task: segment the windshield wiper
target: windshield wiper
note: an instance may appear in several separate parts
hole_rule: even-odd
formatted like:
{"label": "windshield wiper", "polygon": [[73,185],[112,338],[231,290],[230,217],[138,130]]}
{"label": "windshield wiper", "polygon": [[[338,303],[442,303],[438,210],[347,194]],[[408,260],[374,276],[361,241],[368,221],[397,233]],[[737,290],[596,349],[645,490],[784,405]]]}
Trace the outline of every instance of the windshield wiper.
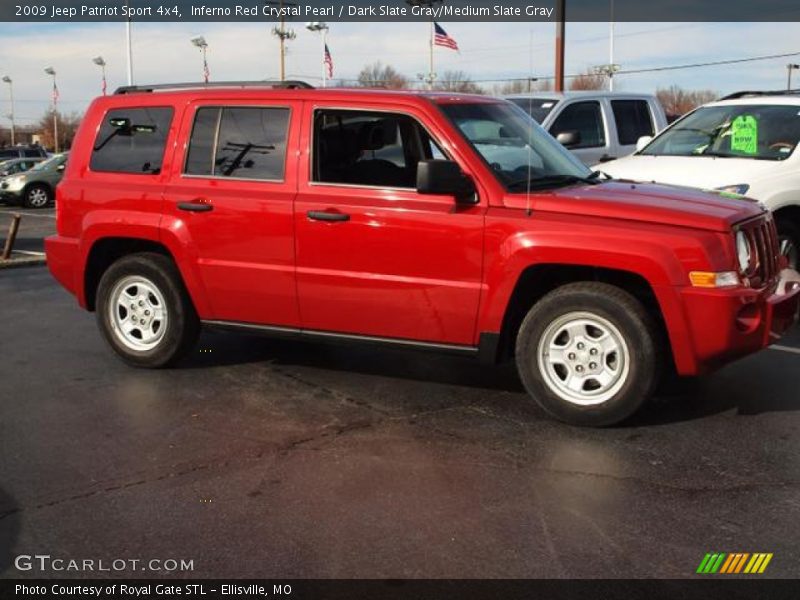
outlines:
{"label": "windshield wiper", "polygon": [[507,184],[508,188],[516,188],[524,184],[529,189],[539,189],[579,183],[596,184],[600,183],[599,178],[601,172],[594,172],[586,177],[582,177],[574,175],[561,174],[535,177],[528,177],[516,180]]}

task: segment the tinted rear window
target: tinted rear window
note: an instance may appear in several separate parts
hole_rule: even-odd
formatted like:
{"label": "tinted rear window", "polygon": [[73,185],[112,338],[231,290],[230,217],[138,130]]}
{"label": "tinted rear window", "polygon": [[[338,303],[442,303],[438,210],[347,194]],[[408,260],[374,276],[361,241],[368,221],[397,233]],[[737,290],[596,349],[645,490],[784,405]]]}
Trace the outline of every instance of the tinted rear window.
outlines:
{"label": "tinted rear window", "polygon": [[653,136],[655,132],[649,108],[648,103],[642,100],[612,100],[611,102],[618,133],[618,139],[620,144],[625,145],[631,145],[636,143],[641,136]]}
{"label": "tinted rear window", "polygon": [[199,109],[196,115],[185,170],[187,174],[205,176],[277,181],[283,179],[290,110],[286,108],[258,107],[210,107]]}
{"label": "tinted rear window", "polygon": [[90,168],[94,171],[116,172],[138,174],[158,174],[161,170],[167,138],[173,115],[173,109],[166,107],[155,107],[151,108],[117,109],[109,111],[104,118],[94,145],[90,164]]}

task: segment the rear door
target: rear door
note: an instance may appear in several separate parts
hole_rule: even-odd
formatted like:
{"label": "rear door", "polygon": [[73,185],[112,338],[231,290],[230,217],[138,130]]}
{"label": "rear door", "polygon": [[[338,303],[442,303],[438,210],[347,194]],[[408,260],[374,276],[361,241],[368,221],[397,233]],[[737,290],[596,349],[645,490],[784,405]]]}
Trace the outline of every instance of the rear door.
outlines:
{"label": "rear door", "polygon": [[641,136],[654,136],[657,131],[654,115],[652,113],[650,103],[644,99],[611,99],[610,103],[616,130],[617,149],[615,158],[619,158],[633,153],[636,149],[636,143]]}
{"label": "rear door", "polygon": [[457,206],[453,196],[419,194],[416,190],[416,172],[419,159],[444,158],[443,144],[437,140],[436,123],[425,121],[425,116],[418,109],[349,104],[347,109],[309,104],[304,119],[303,148],[312,147],[311,155],[301,166],[302,173],[296,205],[297,261],[298,292],[303,327],[310,330],[457,345],[473,345],[481,281],[485,196],[479,205]]}
{"label": "rear door", "polygon": [[298,144],[300,101],[193,102],[186,111],[178,139],[188,141],[178,152],[170,182],[166,186],[164,207],[165,225],[186,241],[209,301],[211,314],[202,316],[208,319],[275,325],[296,326],[298,322],[295,277],[292,205],[296,192],[296,153],[287,151]]}

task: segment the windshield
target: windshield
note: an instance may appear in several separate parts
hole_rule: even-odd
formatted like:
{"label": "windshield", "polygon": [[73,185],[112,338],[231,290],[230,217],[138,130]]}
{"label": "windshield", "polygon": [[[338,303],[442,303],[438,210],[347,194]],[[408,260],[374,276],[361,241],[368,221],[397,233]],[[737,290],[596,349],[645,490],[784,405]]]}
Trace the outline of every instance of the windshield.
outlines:
{"label": "windshield", "polygon": [[690,114],[660,135],[639,154],[646,155],[691,156],[708,156],[770,160],[783,160],[790,156],[800,139],[800,107],[784,105],[730,105],[703,107]]}
{"label": "windshield", "polygon": [[530,187],[537,187],[537,182],[557,184],[590,177],[592,172],[575,158],[528,115],[513,104],[505,102],[497,103],[459,103],[441,104],[440,109],[456,126],[490,167],[509,191],[524,192]]}
{"label": "windshield", "polygon": [[45,170],[56,167],[65,162],[67,158],[67,154],[60,154],[52,157],[36,164],[36,165],[29,170],[34,171],[40,171]]}
{"label": "windshield", "polygon": [[520,97],[516,98],[507,98],[512,102],[521,108],[539,123],[542,123],[558,102],[558,100],[545,98],[531,98]]}

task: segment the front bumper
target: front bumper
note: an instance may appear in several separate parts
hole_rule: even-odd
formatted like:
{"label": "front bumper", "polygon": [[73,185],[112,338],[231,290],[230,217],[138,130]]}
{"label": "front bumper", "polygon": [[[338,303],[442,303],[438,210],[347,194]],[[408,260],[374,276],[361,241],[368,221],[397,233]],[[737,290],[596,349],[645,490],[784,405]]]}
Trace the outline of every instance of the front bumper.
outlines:
{"label": "front bumper", "polygon": [[755,290],[744,288],[712,290],[695,288],[682,289],[683,302],[696,365],[696,373],[707,372],[733,360],[758,351],[778,341],[787,330],[797,322],[800,305],[800,274],[790,269],[781,272],[778,283],[763,290]]}

